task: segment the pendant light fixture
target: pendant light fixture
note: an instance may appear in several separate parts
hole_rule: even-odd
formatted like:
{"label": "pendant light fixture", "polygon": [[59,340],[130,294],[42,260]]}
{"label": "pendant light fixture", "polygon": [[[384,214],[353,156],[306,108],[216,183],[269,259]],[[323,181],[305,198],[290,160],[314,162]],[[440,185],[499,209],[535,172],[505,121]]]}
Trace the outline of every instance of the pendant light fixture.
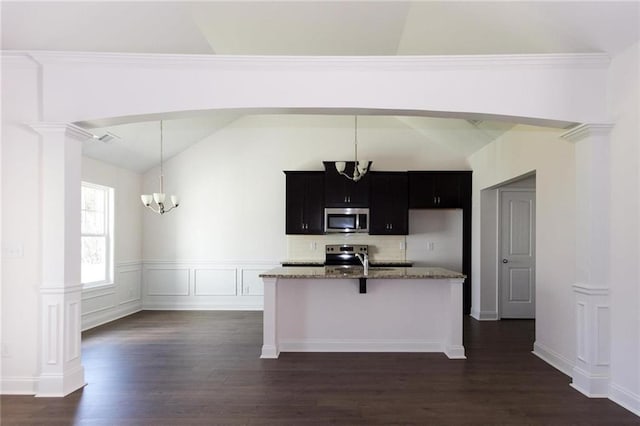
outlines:
{"label": "pendant light fixture", "polygon": [[347,162],[343,161],[339,161],[335,162],[335,166],[338,173],[343,176],[355,182],[359,181],[367,172],[370,165],[370,161],[365,160],[358,161],[358,118],[359,117],[355,116],[354,135],[354,144],[355,158],[353,171],[353,175],[351,176],[345,172]]}
{"label": "pendant light fixture", "polygon": [[[161,119],[160,124],[160,191],[152,194],[145,194],[141,195],[141,200],[143,204],[151,210],[161,215],[170,211],[179,206],[179,200],[177,196],[171,194],[170,198],[172,204],[169,208],[165,208],[165,203],[166,195],[164,192],[163,158],[163,122]],[[156,202],[154,207],[151,202]]]}

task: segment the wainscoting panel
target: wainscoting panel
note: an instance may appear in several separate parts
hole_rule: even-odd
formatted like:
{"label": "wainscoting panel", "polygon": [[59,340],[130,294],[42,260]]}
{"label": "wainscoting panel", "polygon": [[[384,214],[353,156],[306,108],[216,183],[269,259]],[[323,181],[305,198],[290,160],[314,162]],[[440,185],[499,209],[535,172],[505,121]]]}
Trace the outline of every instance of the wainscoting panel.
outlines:
{"label": "wainscoting panel", "polygon": [[264,293],[264,288],[262,279],[258,275],[264,271],[261,269],[249,269],[247,268],[242,270],[242,295],[249,295],[262,296]]}
{"label": "wainscoting panel", "polygon": [[145,282],[147,285],[147,294],[151,296],[188,296],[190,293],[190,271],[186,268],[178,268],[163,267],[159,268],[149,268],[145,269]]}
{"label": "wainscoting panel", "polygon": [[142,310],[141,292],[142,278],[142,261],[130,261],[128,262],[120,262],[115,265],[114,280],[113,284],[84,289],[82,290],[81,323],[83,331]]}
{"label": "wainscoting panel", "polygon": [[279,262],[233,262],[148,260],[143,262],[142,285],[143,293],[142,309],[157,310],[263,310],[263,286],[260,274],[279,265]]}
{"label": "wainscoting panel", "polygon": [[236,268],[228,269],[196,269],[194,283],[195,287],[194,294],[196,296],[235,296],[237,293]]}
{"label": "wainscoting panel", "polygon": [[142,271],[140,266],[137,267],[139,268],[122,270],[119,273],[118,298],[118,302],[121,304],[135,302],[140,302],[141,297],[141,293]]}

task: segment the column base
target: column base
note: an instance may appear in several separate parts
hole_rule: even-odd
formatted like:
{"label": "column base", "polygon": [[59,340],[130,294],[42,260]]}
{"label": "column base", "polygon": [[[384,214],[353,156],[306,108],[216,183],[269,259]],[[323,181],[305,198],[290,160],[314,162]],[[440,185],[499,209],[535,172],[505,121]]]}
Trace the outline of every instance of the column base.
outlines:
{"label": "column base", "polygon": [[80,366],[63,374],[44,374],[39,377],[39,381],[37,387],[36,397],[63,397],[85,386],[86,384],[84,377],[84,366]]}
{"label": "column base", "polygon": [[262,350],[262,352],[260,358],[263,359],[277,359],[279,356],[280,351],[279,351],[277,347],[273,345],[263,345]]}
{"label": "column base", "polygon": [[573,382],[569,385],[589,398],[608,398],[609,394],[609,384],[610,380],[608,376],[595,375],[577,367],[574,367],[572,377]]}

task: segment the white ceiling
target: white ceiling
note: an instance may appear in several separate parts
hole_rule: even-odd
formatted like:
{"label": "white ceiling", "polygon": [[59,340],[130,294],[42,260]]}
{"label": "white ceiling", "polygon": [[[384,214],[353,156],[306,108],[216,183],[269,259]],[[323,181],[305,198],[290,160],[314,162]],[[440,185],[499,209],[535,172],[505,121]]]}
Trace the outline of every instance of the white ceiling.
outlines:
{"label": "white ceiling", "polygon": [[[1,49],[149,53],[250,55],[410,55],[558,53],[604,52],[614,55],[640,39],[640,1],[531,1],[466,1],[253,1],[158,2],[150,1],[116,2],[52,2],[1,1],[0,5],[2,29]],[[86,143],[84,149],[86,155],[138,171],[144,171],[158,162],[158,120],[91,129],[99,136],[108,130],[122,138],[106,143],[95,140]],[[431,140],[436,140],[465,155],[477,150],[508,129],[512,124],[492,123],[472,123],[465,120],[422,117],[402,117],[400,121]],[[238,113],[212,112],[193,117],[167,120],[165,149],[168,158],[239,117]]]}
{"label": "white ceiling", "polygon": [[2,1],[2,48],[24,50],[60,50],[114,52],[266,55],[402,55],[603,52],[614,54],[638,40],[640,17],[638,1],[534,1],[530,2],[514,1],[324,1],[238,1],[172,2],[168,1],[98,2],[48,2]]}

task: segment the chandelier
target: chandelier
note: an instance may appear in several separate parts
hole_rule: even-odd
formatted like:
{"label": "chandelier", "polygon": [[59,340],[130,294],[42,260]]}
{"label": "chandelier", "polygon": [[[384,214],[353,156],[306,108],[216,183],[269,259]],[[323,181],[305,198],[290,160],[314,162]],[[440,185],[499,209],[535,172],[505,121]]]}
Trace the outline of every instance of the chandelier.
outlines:
{"label": "chandelier", "polygon": [[[163,159],[163,123],[161,119],[160,124],[160,192],[155,192],[152,194],[145,194],[141,195],[141,200],[143,204],[151,210],[161,215],[170,211],[179,206],[179,200],[177,196],[173,195],[169,196],[172,204],[169,208],[165,208],[165,203],[166,195],[164,191]],[[155,205],[151,204],[155,201]]]}
{"label": "chandelier", "polygon": [[353,175],[351,176],[345,172],[347,162],[343,161],[339,161],[335,162],[335,166],[338,173],[343,176],[355,182],[359,181],[367,172],[369,168],[370,161],[358,161],[358,142],[357,138],[358,126],[358,118],[359,117],[355,116],[354,135],[354,142],[355,158],[353,171]]}

